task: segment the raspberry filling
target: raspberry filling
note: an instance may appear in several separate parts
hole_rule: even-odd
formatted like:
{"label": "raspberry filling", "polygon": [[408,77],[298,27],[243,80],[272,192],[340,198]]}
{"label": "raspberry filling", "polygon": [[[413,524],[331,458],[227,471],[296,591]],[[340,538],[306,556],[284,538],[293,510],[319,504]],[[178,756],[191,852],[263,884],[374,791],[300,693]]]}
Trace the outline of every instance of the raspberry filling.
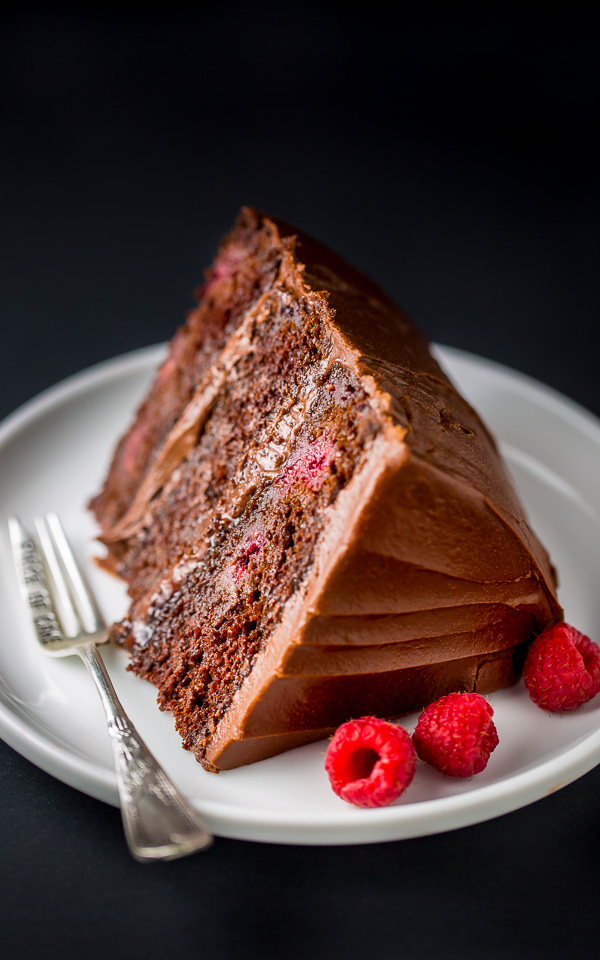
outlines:
{"label": "raspberry filling", "polygon": [[247,573],[251,558],[259,553],[266,543],[266,539],[262,531],[258,531],[255,535],[242,546],[241,555],[238,557],[233,565],[233,576],[235,581],[239,582]]}
{"label": "raspberry filling", "polygon": [[332,436],[325,434],[315,440],[293,457],[276,479],[276,482],[285,488],[290,487],[297,482],[302,482],[311,490],[318,491],[322,486],[335,459],[335,442]]}

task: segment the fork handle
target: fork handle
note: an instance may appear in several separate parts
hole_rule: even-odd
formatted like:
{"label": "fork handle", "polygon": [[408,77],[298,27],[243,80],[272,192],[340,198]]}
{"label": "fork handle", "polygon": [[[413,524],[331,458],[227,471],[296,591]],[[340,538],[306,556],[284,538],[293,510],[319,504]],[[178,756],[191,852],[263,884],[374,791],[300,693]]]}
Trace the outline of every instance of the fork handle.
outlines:
{"label": "fork handle", "polygon": [[85,644],[76,651],[93,676],[105,709],[112,746],[124,830],[131,853],[138,861],[170,860],[207,847],[212,841],[211,835],[197,812],[179,792],[144,743],[126,714],[117,696],[101,656],[95,644]]}

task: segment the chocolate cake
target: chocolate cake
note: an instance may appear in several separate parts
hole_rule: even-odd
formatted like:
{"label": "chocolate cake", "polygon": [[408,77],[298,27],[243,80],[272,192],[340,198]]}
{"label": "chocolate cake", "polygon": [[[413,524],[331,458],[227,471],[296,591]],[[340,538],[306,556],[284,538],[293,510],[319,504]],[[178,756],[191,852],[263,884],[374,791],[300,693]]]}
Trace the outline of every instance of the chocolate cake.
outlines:
{"label": "chocolate cake", "polygon": [[371,281],[319,243],[287,225],[246,208],[221,247],[194,309],[171,343],[169,353],[131,427],[118,446],[104,488],[92,503],[108,550],[106,565],[128,581],[132,604],[127,618],[113,629],[115,640],[131,650],[131,670],[157,685],[160,708],[171,710],[185,746],[210,770],[233,768],[327,736],[342,722],[368,713],[391,718],[420,708],[451,690],[489,692],[515,682],[528,644],[541,629],[560,618],[554,572],[507,477],[493,438],[432,357],[426,341],[398,307]]}

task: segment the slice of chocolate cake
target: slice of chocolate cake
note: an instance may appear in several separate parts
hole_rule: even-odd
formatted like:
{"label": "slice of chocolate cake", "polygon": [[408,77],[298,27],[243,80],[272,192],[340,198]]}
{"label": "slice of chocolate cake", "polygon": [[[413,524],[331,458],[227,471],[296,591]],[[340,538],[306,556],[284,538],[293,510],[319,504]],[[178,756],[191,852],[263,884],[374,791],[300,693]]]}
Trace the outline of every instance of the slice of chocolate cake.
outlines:
{"label": "slice of chocolate cake", "polygon": [[131,649],[131,669],[158,686],[160,707],[172,711],[183,742],[208,770],[232,768],[328,735],[342,721],[368,713],[391,718],[417,709],[451,690],[490,692],[515,681],[529,640],[561,615],[550,560],[528,525],[490,434],[432,357],[425,339],[381,290],[329,250],[286,225],[245,208],[219,252],[195,310],[177,335],[135,422],[118,447],[103,490],[93,503],[109,552],[106,564],[128,581],[132,604],[127,618],[113,630],[116,639]]}

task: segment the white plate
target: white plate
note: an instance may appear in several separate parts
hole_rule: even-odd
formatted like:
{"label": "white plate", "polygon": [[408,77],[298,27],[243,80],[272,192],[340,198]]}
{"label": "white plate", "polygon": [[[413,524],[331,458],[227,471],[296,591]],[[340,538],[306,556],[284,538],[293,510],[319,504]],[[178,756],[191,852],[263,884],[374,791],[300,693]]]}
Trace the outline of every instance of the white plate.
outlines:
{"label": "white plate", "polygon": [[[114,444],[129,420],[164,352],[155,346],[92,368],[49,390],[12,415],[0,427],[0,609],[0,734],[11,746],[52,775],[97,798],[117,805],[117,793],[103,711],[90,679],[79,659],[51,660],[40,653],[19,603],[6,532],[6,517],[15,512],[28,524],[36,512],[57,509],[80,556],[88,558],[87,571],[107,617],[118,618],[127,609],[124,587],[92,564],[94,525],[84,504],[103,479]],[[127,657],[122,651],[104,648],[105,658],[118,693],[144,739],[174,779],[200,809],[216,835],[255,840],[315,844],[340,844],[382,841],[439,832],[485,820],[527,804],[571,782],[600,762],[600,697],[571,715],[549,715],[530,703],[522,683],[490,697],[501,742],[483,773],[469,781],[453,781],[420,764],[412,786],[395,806],[367,811],[346,805],[332,793],[322,766],[326,743],[313,744],[266,761],[215,776],[206,772],[182,749],[170,716],[156,709],[154,687],[126,672]],[[551,390],[496,364],[447,348],[439,348],[440,358],[454,379],[495,430],[533,524],[561,572],[560,596],[568,621],[600,640],[600,592],[597,585],[600,532],[600,423],[588,413]],[[403,721],[412,733],[416,716]]]}

